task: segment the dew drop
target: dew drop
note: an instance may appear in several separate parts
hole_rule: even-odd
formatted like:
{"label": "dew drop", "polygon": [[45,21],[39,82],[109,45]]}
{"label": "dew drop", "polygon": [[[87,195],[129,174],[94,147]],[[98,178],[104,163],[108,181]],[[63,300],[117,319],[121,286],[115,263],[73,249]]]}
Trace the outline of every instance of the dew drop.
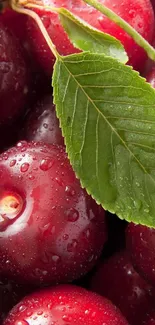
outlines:
{"label": "dew drop", "polygon": [[3,73],[8,73],[11,69],[11,64],[3,61],[0,63],[0,71]]}
{"label": "dew drop", "polygon": [[96,218],[95,217],[95,216],[92,210],[90,208],[88,217],[90,221]]}
{"label": "dew drop", "polygon": [[48,318],[48,314],[44,314],[44,318]]}
{"label": "dew drop", "polygon": [[134,18],[136,14],[135,10],[129,10],[129,12],[128,12],[130,17],[133,18]]}
{"label": "dew drop", "polygon": [[86,238],[89,239],[90,235],[90,229],[87,229],[86,232]]}
{"label": "dew drop", "polygon": [[94,258],[94,255],[91,255],[88,260],[90,262],[92,262]]}
{"label": "dew drop", "polygon": [[8,157],[8,153],[3,153],[2,156],[3,154],[3,159],[6,160],[7,160],[9,156]]}
{"label": "dew drop", "polygon": [[19,148],[23,148],[23,147],[27,146],[27,142],[25,141],[21,141],[19,142],[18,142],[16,146]]}
{"label": "dew drop", "polygon": [[51,234],[54,234],[55,232],[56,227],[54,226],[52,226],[51,230]]}
{"label": "dew drop", "polygon": [[79,218],[79,213],[76,209],[72,208],[68,209],[66,212],[65,210],[65,214],[67,217],[68,221],[73,222],[77,221]]}
{"label": "dew drop", "polygon": [[78,244],[77,240],[73,239],[67,246],[67,251],[70,252],[74,252]]}
{"label": "dew drop", "polygon": [[62,180],[63,179],[61,179],[58,177],[56,177],[55,180],[60,186],[64,186],[64,184]]}
{"label": "dew drop", "polygon": [[62,318],[63,321],[67,322],[71,322],[72,321],[72,317],[67,315],[63,315]]}
{"label": "dew drop", "polygon": [[141,200],[137,200],[139,199],[135,200],[133,201],[135,202],[133,202],[136,209],[139,210],[141,209],[142,205],[142,204]]}
{"label": "dew drop", "polygon": [[43,159],[40,164],[40,169],[44,171],[46,171],[50,169],[52,167],[53,163],[50,159]]}
{"label": "dew drop", "polygon": [[29,178],[28,176],[29,180],[34,180],[36,178],[31,174],[29,174]]}
{"label": "dew drop", "polygon": [[16,162],[16,160],[14,159],[10,161],[10,167],[11,167],[15,166]]}
{"label": "dew drop", "polygon": [[38,311],[37,314],[39,316],[41,316],[43,313],[43,311]]}
{"label": "dew drop", "polygon": [[38,277],[46,276],[48,272],[46,270],[42,270],[38,268],[36,268],[33,272],[34,275]]}
{"label": "dew drop", "polygon": [[66,194],[72,197],[76,194],[74,188],[73,190],[72,186],[66,186],[65,190]]}
{"label": "dew drop", "polygon": [[33,312],[31,311],[29,311],[26,313],[27,317],[28,317],[32,316]]}
{"label": "dew drop", "polygon": [[21,305],[20,307],[19,305],[19,312],[26,310],[26,306],[25,305]]}
{"label": "dew drop", "polygon": [[22,320],[21,321],[17,321],[16,320],[15,325],[29,325],[29,324],[26,320]]}
{"label": "dew drop", "polygon": [[64,240],[66,240],[70,237],[69,236],[68,234],[64,234],[63,237]]}
{"label": "dew drop", "polygon": [[85,310],[85,315],[89,315],[90,311],[89,310]]}
{"label": "dew drop", "polygon": [[48,128],[48,124],[47,123],[43,123],[43,126],[46,130]]}
{"label": "dew drop", "polygon": [[57,255],[52,255],[52,258],[53,262],[58,263],[60,261],[60,257]]}
{"label": "dew drop", "polygon": [[[21,152],[27,151],[25,150],[28,149],[24,146],[21,148]],[[25,156],[23,155],[22,155],[23,157]]]}
{"label": "dew drop", "polygon": [[22,171],[20,172],[26,172],[29,168],[29,163],[23,163],[21,166],[20,170]]}
{"label": "dew drop", "polygon": [[47,305],[48,309],[52,309],[53,305],[54,304],[50,303]]}

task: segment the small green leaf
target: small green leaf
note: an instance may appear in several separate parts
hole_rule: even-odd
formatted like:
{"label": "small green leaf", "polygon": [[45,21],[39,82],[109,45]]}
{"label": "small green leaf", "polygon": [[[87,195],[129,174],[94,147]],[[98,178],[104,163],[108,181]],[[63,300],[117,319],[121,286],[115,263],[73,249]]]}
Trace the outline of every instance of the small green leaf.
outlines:
{"label": "small green leaf", "polygon": [[99,11],[107,17],[112,21],[114,22],[130,35],[140,47],[142,47],[146,52],[149,58],[155,61],[155,51],[154,47],[149,44],[149,42],[148,42],[127,22],[118,15],[112,10],[108,8],[108,7],[101,3],[101,1],[95,0],[83,0],[84,2],[93,7]]}
{"label": "small green leaf", "polygon": [[81,183],[99,204],[100,202],[104,208],[124,219],[135,222],[155,227],[155,90],[142,78],[128,66],[124,65],[111,57],[107,57],[103,54],[80,53],[66,57],[59,57],[55,65],[53,78],[54,96],[57,112],[65,139],[68,155],[78,178],[80,178]]}
{"label": "small green leaf", "polygon": [[117,59],[123,63],[127,63],[128,59],[128,57],[123,46],[120,41],[109,35],[101,32],[89,25],[85,22],[79,18],[75,16],[67,10],[61,7],[58,11],[61,22],[70,39],[75,47],[84,51],[86,51],[94,53],[103,53],[108,56],[112,56],[112,57]]}

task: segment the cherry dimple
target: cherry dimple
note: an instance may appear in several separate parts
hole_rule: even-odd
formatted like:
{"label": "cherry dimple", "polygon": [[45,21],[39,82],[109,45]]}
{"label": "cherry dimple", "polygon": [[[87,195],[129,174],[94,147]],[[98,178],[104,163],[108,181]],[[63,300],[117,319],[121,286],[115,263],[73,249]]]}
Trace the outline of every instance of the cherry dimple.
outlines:
{"label": "cherry dimple", "polygon": [[4,192],[2,191],[0,199],[0,231],[4,231],[7,227],[13,223],[20,214],[22,210],[24,202],[20,195],[16,194],[18,193],[13,193],[5,191]]}

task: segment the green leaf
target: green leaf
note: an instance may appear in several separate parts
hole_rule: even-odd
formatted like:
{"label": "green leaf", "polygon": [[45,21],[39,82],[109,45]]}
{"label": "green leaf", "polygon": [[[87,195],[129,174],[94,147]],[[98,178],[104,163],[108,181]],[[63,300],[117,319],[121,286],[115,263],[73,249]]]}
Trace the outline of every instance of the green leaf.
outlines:
{"label": "green leaf", "polygon": [[119,41],[115,38],[107,34],[101,32],[91,26],[84,21],[70,13],[69,11],[63,8],[61,8],[57,11],[59,12],[59,17],[63,26],[69,37],[75,47],[84,51],[86,51],[94,53],[103,53],[108,56],[112,56],[112,57],[117,59],[123,63],[127,63],[128,59],[128,57],[123,46],[120,41]]}
{"label": "green leaf", "polygon": [[155,227],[155,90],[142,78],[128,66],[124,65],[113,58],[107,57],[103,54],[82,53],[65,57],[59,57],[55,65],[53,79],[54,95],[54,99],[63,134],[65,138],[66,146],[69,158],[78,178],[80,178],[81,184],[94,199],[110,212],[115,213],[122,219]]}

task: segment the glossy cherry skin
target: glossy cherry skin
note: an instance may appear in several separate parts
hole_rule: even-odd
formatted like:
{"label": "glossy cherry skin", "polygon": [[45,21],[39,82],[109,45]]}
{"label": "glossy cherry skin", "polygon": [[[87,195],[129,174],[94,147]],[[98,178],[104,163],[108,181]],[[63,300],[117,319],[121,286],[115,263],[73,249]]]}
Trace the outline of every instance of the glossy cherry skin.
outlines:
{"label": "glossy cherry skin", "polygon": [[27,16],[25,15],[20,14],[11,9],[12,8],[6,7],[3,11],[0,18],[1,20],[8,28],[22,43],[23,46],[26,40],[26,24]]}
{"label": "glossy cherry skin", "polygon": [[27,96],[29,92],[29,75],[28,71],[29,69],[27,63],[24,58],[23,53],[21,50],[20,44],[15,37],[5,25],[0,21],[0,109],[0,123],[3,123],[21,114],[26,103]]}
{"label": "glossy cherry skin", "polygon": [[127,228],[126,233],[126,244],[127,248],[132,260],[132,262],[138,272],[153,285],[155,285],[155,229],[140,225],[136,225],[132,223],[130,223]]}
{"label": "glossy cherry skin", "polygon": [[[137,45],[135,43],[132,38],[125,33],[122,29],[111,21],[98,11],[84,3],[82,0],[73,1],[73,0],[68,1],[68,0],[61,1],[53,0],[41,0],[42,5],[48,5],[52,7],[64,7],[68,9],[76,15],[92,25],[94,27],[115,37],[121,41],[125,48],[129,57],[129,62],[135,69],[142,70],[146,59],[146,55],[142,49]],[[100,0],[100,2],[115,12],[135,28],[148,42],[152,42],[154,30],[154,12],[150,0],[137,0],[136,2],[133,0]],[[60,23],[57,13],[49,11],[34,9],[38,14],[43,22],[50,37],[56,46],[58,52],[62,55],[66,55],[78,52],[70,42]],[[47,74],[51,74],[53,64],[55,59],[47,45],[45,40],[35,22],[30,17],[27,21],[27,28],[32,51],[34,51],[35,57],[47,73]]]}
{"label": "glossy cherry skin", "polygon": [[55,107],[53,103],[52,95],[47,95],[42,98],[42,99],[38,101],[30,112],[30,113],[27,117],[25,123],[22,138],[28,141],[42,141],[49,144],[54,144],[63,145],[64,141],[62,135],[61,130],[59,127],[59,122],[56,116]]}
{"label": "glossy cherry skin", "polygon": [[66,325],[70,324],[79,325],[104,325],[126,325],[128,324],[120,312],[111,302],[104,298],[92,292],[86,290],[80,287],[75,286],[71,285],[63,285],[59,286],[36,292],[26,297],[16,306],[12,310],[5,321],[3,325],[14,325],[18,324],[25,325]]}
{"label": "glossy cherry skin", "polygon": [[132,265],[128,255],[126,251],[120,251],[101,263],[97,269],[91,280],[90,285],[91,290],[96,292],[101,295],[109,299],[119,308],[130,324],[134,325],[141,324],[144,317],[151,304],[154,304],[155,297],[155,293],[153,288],[135,271]]}
{"label": "glossy cherry skin", "polygon": [[93,201],[80,186],[79,182],[76,178],[63,147],[38,143],[29,143],[23,142],[12,148],[0,156],[0,208],[1,212],[0,227],[0,272],[11,278],[15,278],[22,283],[44,284],[51,283],[60,283],[74,280],[86,273],[92,268],[101,252],[107,237],[106,223],[104,210]]}

